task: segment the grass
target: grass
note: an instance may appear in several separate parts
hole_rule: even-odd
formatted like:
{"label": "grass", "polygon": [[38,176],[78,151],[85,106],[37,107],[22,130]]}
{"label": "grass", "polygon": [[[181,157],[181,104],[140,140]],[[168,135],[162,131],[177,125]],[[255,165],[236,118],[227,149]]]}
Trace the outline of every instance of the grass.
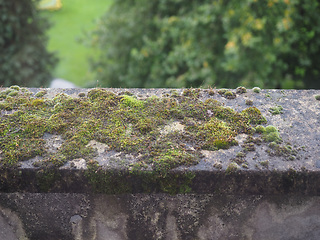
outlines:
{"label": "grass", "polygon": [[79,87],[85,87],[87,82],[94,81],[94,74],[89,71],[88,57],[98,55],[97,51],[91,48],[86,47],[78,41],[83,35],[84,31],[89,31],[94,29],[96,20],[105,13],[112,3],[112,0],[95,0],[91,1],[79,0],[62,0],[62,9],[55,11],[43,11],[41,14],[48,18],[52,25],[52,26],[47,32],[49,38],[48,49],[51,52],[56,52],[57,56],[59,57],[60,61],[54,72],[54,77],[58,78],[62,78],[72,82]]}

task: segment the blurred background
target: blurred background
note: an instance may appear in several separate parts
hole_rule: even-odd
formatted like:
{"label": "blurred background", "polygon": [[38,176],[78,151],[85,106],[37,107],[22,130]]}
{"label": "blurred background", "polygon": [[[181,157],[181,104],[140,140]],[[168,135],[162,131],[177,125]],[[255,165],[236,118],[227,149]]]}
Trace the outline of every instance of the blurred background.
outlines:
{"label": "blurred background", "polygon": [[268,88],[320,89],[320,1],[300,0],[231,0],[227,1],[217,0],[134,0],[95,0],[91,1],[77,0],[26,0],[12,1],[0,0],[0,86],[17,85],[31,87],[74,87],[149,87],[162,88],[201,87],[234,88],[238,86]]}

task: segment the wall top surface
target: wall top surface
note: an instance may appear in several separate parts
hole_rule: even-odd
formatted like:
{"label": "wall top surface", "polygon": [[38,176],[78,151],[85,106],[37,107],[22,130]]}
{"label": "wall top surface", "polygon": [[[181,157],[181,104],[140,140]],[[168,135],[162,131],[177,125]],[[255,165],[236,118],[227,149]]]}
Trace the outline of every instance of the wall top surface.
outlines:
{"label": "wall top surface", "polygon": [[[278,193],[299,191],[316,195],[320,193],[318,175],[320,171],[320,102],[316,99],[320,94],[320,90],[267,90],[238,88],[234,89],[57,89],[25,89],[15,86],[0,89],[0,162],[2,174],[2,191],[91,191],[92,186],[112,185],[122,192],[166,191],[171,192],[201,192]],[[29,178],[32,185],[22,184],[22,178]],[[43,186],[38,182],[44,178],[50,182]],[[115,193],[104,187],[99,192]],[[123,186],[122,181],[132,182],[130,186]],[[70,187],[61,187],[65,182]],[[219,182],[221,187],[217,187],[215,181]],[[149,187],[141,187],[146,182]],[[10,183],[11,177],[17,180]],[[57,179],[56,172],[61,178]]]}

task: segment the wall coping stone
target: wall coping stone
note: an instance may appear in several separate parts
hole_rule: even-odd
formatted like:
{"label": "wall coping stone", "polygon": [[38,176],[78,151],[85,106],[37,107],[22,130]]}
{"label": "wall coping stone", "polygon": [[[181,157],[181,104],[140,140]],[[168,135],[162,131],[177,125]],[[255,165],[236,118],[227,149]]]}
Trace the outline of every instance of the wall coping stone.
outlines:
{"label": "wall coping stone", "polygon": [[[47,168],[36,167],[31,164],[40,156],[22,161],[21,165],[16,167],[0,166],[0,192],[24,192],[87,193],[105,193],[109,194],[130,193],[167,192],[172,193],[239,194],[275,195],[282,194],[320,195],[320,101],[316,100],[315,96],[320,95],[320,90],[284,90],[264,89],[257,93],[248,88],[245,93],[240,93],[235,90],[229,90],[237,95],[235,99],[229,99],[223,94],[218,94],[219,90],[214,89],[208,90],[202,89],[198,92],[200,100],[204,101],[209,98],[217,100],[225,106],[240,112],[253,104],[267,120],[265,126],[271,125],[277,128],[282,139],[281,147],[290,146],[289,153],[277,154],[274,149],[270,148],[270,143],[254,144],[256,150],[247,152],[243,158],[247,166],[239,164],[235,166],[234,160],[242,150],[241,146],[244,140],[241,134],[236,137],[240,145],[214,151],[202,151],[204,157],[200,159],[198,164],[190,166],[181,166],[171,170],[159,178],[152,179],[150,169],[141,170],[139,174],[132,174],[132,169],[128,168],[111,160],[117,153],[110,151],[98,142],[92,143],[99,154],[94,158],[99,165],[95,172],[88,170],[87,160],[81,159],[70,159],[63,166]],[[122,92],[129,91],[139,99],[145,99],[150,96],[167,97],[174,92],[182,97],[184,89],[116,89],[110,88],[105,90],[118,94]],[[79,98],[80,93],[88,94],[91,89],[49,89],[29,88],[33,98],[39,92],[45,92],[44,98],[53,99],[57,94],[64,93],[74,98]],[[1,109],[0,120],[13,113],[15,109],[11,110]],[[129,154],[124,157],[123,161],[136,161],[136,157]],[[0,151],[0,162],[4,160],[5,148]],[[279,114],[273,114],[272,110],[280,106]],[[10,88],[0,88],[1,93]],[[215,91],[214,95],[208,94],[209,91]],[[0,104],[6,100],[0,98]],[[54,148],[54,141],[50,146]],[[49,136],[45,134],[44,139]],[[59,136],[55,136],[58,140]]]}

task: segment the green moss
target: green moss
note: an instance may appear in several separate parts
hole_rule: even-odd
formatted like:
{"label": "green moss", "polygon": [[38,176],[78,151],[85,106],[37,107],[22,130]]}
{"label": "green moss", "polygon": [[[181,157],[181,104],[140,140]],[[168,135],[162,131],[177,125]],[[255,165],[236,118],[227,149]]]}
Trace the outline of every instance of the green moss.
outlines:
{"label": "green moss", "polygon": [[236,144],[236,142],[234,138],[236,134],[235,133],[232,128],[227,125],[224,121],[213,118],[206,123],[198,127],[198,132],[197,137],[198,139],[202,139],[203,143],[201,147],[201,148],[209,150],[226,149],[230,147],[231,146]]}
{"label": "green moss", "polygon": [[282,109],[283,111],[283,107],[279,105],[274,107],[269,108],[269,112],[273,115],[282,114],[283,113]]}
{"label": "green moss", "polygon": [[36,96],[34,97],[41,98],[46,94],[47,94],[47,91],[45,90],[43,90],[38,92],[34,95]]}
{"label": "green moss", "polygon": [[167,193],[172,194],[179,194],[177,193],[184,194],[189,193],[192,191],[191,184],[192,186],[192,181],[195,176],[195,174],[190,172],[189,173],[185,173],[181,175],[179,174],[172,174],[168,177],[164,178],[155,178],[160,185],[160,190]]}
{"label": "green moss", "polygon": [[218,94],[223,95],[229,90],[227,89],[219,89],[218,92]]}
{"label": "green moss", "polygon": [[53,187],[54,189],[55,184],[57,184],[57,179],[60,179],[61,177],[60,172],[55,169],[40,169],[36,174],[36,181],[40,192],[49,192]]}
{"label": "green moss", "polygon": [[265,132],[267,133],[278,132],[277,128],[271,125],[268,125],[268,126],[264,128]]}
{"label": "green moss", "polygon": [[243,158],[247,155],[243,152],[238,152],[240,153],[237,153],[236,157]]}
{"label": "green moss", "polygon": [[133,96],[134,94],[132,92],[128,91],[125,91],[121,92],[117,95],[122,95]]}
{"label": "green moss", "polygon": [[278,143],[282,142],[282,140],[278,131],[274,126],[270,125],[266,127],[265,126],[265,131],[263,133],[263,139],[267,142],[274,142]]}
{"label": "green moss", "polygon": [[31,105],[35,107],[44,106],[45,105],[45,101],[42,99],[36,99],[31,101]]}
{"label": "green moss", "polygon": [[189,89],[185,89],[182,94],[184,96],[195,98],[198,98],[199,97],[200,89],[195,89],[191,88]]}
{"label": "green moss", "polygon": [[232,99],[236,98],[236,93],[233,92],[227,89],[222,89],[218,90],[218,93],[224,97],[228,99]]}
{"label": "green moss", "polygon": [[250,122],[250,123],[255,124],[263,124],[267,123],[267,121],[265,117],[263,117],[260,111],[260,110],[255,107],[250,107],[242,111],[242,114],[247,117]]}
{"label": "green moss", "polygon": [[240,166],[243,168],[248,169],[248,164],[246,163],[244,163]]}
{"label": "green moss", "polygon": [[12,97],[14,96],[17,96],[19,92],[19,91],[14,90],[12,91],[7,95]]}
{"label": "green moss", "polygon": [[207,91],[210,96],[212,96],[216,93],[215,92],[213,88],[209,88]]}
{"label": "green moss", "polygon": [[265,132],[265,127],[261,125],[259,125],[255,127],[255,131],[256,133],[260,133],[260,134]]}
{"label": "green moss", "polygon": [[140,170],[148,165],[143,164],[136,164],[130,168],[130,170],[111,171],[102,169],[95,160],[88,163],[88,172],[87,170],[86,175],[95,193],[114,194],[118,194],[131,192],[135,189],[137,191],[135,183],[141,183],[142,189],[139,190],[146,193],[157,192],[165,192],[170,194],[187,193],[191,192],[192,181],[196,174],[190,172],[178,174],[179,173],[167,173],[163,176],[163,172],[151,171],[142,171]]}
{"label": "green moss", "polygon": [[121,100],[121,104],[126,107],[137,108],[142,108],[144,106],[144,102],[140,100],[139,101],[136,97],[132,96],[124,95],[122,99]]}
{"label": "green moss", "polygon": [[21,90],[20,89],[20,87],[16,85],[14,85],[9,88],[17,91]]}
{"label": "green moss", "polygon": [[244,151],[240,152],[244,154],[242,155],[243,154],[238,155],[237,153],[237,156],[235,158],[231,159],[231,161],[238,164],[238,165],[247,164],[247,161],[245,159],[246,153]]}
{"label": "green moss", "polygon": [[242,94],[247,92],[247,89],[245,87],[241,86],[240,86],[236,88],[236,93],[238,94]]}
{"label": "green moss", "polygon": [[315,95],[315,99],[318,100],[320,100],[320,95]]}
{"label": "green moss", "polygon": [[[83,158],[88,161],[96,156],[96,151],[87,145],[92,139],[107,144],[112,150],[135,155],[137,162],[130,167],[143,170],[146,163],[152,171],[155,176],[163,177],[172,169],[182,165],[190,166],[197,163],[202,156],[200,151],[204,149],[210,150],[227,149],[237,144],[235,138],[239,133],[253,134],[255,125],[266,123],[265,119],[257,108],[251,106],[240,113],[230,108],[225,107],[217,100],[209,99],[204,102],[198,99],[200,93],[200,89],[186,89],[182,95],[159,98],[154,96],[141,100],[127,94],[116,95],[112,92],[102,89],[91,89],[85,97],[85,93],[78,98],[73,98],[64,93],[58,94],[52,99],[34,98],[30,92],[21,88],[15,96],[6,96],[16,89],[2,91],[3,99],[0,103],[2,109],[14,109],[13,114],[8,114],[0,119],[0,130],[2,158],[1,165],[16,165],[22,160],[37,156],[42,156],[43,160],[35,164],[40,167],[57,167],[74,158]],[[47,151],[43,137],[44,133],[58,134],[62,135],[64,141],[59,149],[54,154]],[[175,125],[171,123],[177,123],[182,129],[163,130]],[[111,178],[105,175],[104,178]]]}
{"label": "green moss", "polygon": [[246,143],[242,145],[243,150],[246,151],[255,151],[255,144],[251,142],[250,143]]}
{"label": "green moss", "polygon": [[268,152],[271,156],[280,156],[284,157],[288,160],[292,161],[295,160],[298,154],[298,150],[293,147],[289,144],[281,145],[277,142],[272,142],[269,144],[269,148],[270,148]]}
{"label": "green moss", "polygon": [[232,163],[230,163],[226,169],[226,174],[230,174],[236,172],[239,168],[238,164],[234,163],[233,161]]}
{"label": "green moss", "polygon": [[85,93],[81,92],[77,95],[81,98],[84,97],[85,97]]}
{"label": "green moss", "polygon": [[261,89],[259,87],[255,87],[251,90],[253,90],[253,92],[258,93],[260,93]]}
{"label": "green moss", "polygon": [[268,168],[269,164],[269,161],[267,160],[263,161],[260,161],[260,165],[264,167]]}
{"label": "green moss", "polygon": [[174,98],[179,97],[179,94],[177,90],[170,90],[171,97],[176,97]]}
{"label": "green moss", "polygon": [[127,175],[125,171],[110,171],[102,169],[98,164],[98,163],[94,161],[90,161],[88,164],[88,170],[86,173],[86,177],[88,178],[89,182],[93,188],[94,193],[115,194],[120,194],[125,193],[132,192],[132,184],[127,177]]}
{"label": "green moss", "polygon": [[230,91],[226,91],[223,96],[227,98],[228,99],[232,99],[236,98],[236,94]]}

